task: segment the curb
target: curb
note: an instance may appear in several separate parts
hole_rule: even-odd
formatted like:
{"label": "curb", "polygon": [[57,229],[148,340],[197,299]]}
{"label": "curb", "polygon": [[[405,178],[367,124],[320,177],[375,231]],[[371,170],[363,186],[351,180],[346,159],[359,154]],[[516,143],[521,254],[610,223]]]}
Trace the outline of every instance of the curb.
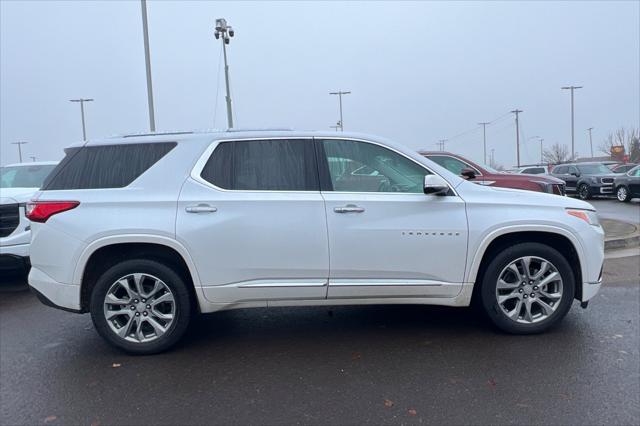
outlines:
{"label": "curb", "polygon": [[636,235],[628,237],[612,239],[608,240],[605,240],[605,251],[612,250],[624,249],[633,247],[640,246],[640,235]]}
{"label": "curb", "polygon": [[[621,221],[617,220],[604,218],[602,222],[605,229],[605,242],[604,247],[605,251],[631,248],[640,246],[640,227],[636,224]],[[619,235],[607,237],[606,234],[607,230],[612,233]],[[622,228],[631,228],[629,232],[623,233],[620,235],[621,231],[624,232]]]}

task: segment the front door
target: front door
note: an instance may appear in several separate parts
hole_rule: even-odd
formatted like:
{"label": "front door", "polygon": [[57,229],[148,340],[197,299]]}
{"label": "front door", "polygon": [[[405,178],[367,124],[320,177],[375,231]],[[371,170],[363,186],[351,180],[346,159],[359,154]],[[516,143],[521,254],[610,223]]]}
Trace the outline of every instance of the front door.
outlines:
{"label": "front door", "polygon": [[[464,202],[458,196],[430,196],[423,193],[424,176],[431,172],[417,162],[385,147],[370,142],[335,139],[317,141],[323,196],[325,200],[329,236],[330,266],[328,298],[369,298],[453,297],[459,293],[463,281],[467,246],[467,222]],[[369,175],[376,177],[376,185],[354,174],[354,169],[344,165],[358,163],[357,171],[365,167]]]}
{"label": "front door", "polygon": [[328,243],[324,203],[319,187],[313,139],[270,139],[255,140],[224,141],[217,145],[210,156],[204,156],[185,183],[178,202],[176,230],[177,237],[188,249],[196,265],[206,299],[214,303],[238,303],[265,304],[269,300],[304,299],[322,299],[326,297],[329,262]]}

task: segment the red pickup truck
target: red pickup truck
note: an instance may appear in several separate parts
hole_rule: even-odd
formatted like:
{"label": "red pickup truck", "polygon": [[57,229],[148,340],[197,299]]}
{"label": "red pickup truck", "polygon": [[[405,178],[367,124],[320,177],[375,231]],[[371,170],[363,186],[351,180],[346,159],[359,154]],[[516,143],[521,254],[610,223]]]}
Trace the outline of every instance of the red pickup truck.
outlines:
{"label": "red pickup truck", "polygon": [[420,154],[431,160],[450,171],[470,181],[483,185],[502,187],[526,190],[551,193],[559,195],[565,195],[565,182],[557,178],[546,175],[511,174],[500,172],[486,165],[480,165],[459,155],[443,151],[419,151]]}

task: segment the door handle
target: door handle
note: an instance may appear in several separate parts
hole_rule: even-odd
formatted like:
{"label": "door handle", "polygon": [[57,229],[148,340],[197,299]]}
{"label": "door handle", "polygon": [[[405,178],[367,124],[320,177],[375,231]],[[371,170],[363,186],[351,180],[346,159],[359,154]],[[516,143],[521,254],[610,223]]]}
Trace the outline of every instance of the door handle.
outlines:
{"label": "door handle", "polygon": [[365,209],[361,207],[359,207],[353,204],[348,204],[348,205],[341,207],[336,207],[334,208],[334,212],[339,213],[361,213],[365,211]]}
{"label": "door handle", "polygon": [[212,213],[217,211],[217,208],[211,206],[207,204],[200,204],[196,205],[192,205],[185,207],[185,211],[188,213]]}

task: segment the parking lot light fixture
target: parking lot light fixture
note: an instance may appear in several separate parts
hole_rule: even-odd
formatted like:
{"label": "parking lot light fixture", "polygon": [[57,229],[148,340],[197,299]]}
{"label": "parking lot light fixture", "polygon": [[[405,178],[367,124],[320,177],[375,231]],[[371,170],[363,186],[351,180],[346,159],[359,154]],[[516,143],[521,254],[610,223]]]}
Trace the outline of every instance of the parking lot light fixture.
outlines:
{"label": "parking lot light fixture", "polygon": [[227,120],[229,129],[233,128],[232,104],[230,92],[229,74],[229,70],[226,47],[230,42],[230,38],[234,37],[235,32],[232,26],[228,25],[226,19],[222,18],[217,18],[215,26],[214,36],[217,40],[221,40],[223,51],[225,76],[226,94]]}

